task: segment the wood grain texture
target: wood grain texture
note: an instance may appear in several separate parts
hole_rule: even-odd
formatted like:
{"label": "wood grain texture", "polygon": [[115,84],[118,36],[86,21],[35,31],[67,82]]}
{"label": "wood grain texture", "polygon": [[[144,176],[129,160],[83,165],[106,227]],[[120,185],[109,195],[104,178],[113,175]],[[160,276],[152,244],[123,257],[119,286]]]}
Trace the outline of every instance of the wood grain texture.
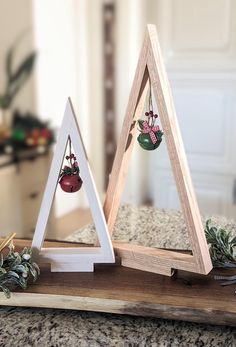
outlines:
{"label": "wood grain texture", "polygon": [[169,276],[173,274],[173,269],[181,269],[184,265],[185,270],[193,272],[198,272],[198,268],[197,268],[195,263],[194,258],[191,254],[172,251],[161,249],[146,247],[138,245],[124,243],[122,242],[113,241],[113,245],[116,255],[121,258],[121,265],[141,270],[146,271],[157,273]]}
{"label": "wood grain texture", "polygon": [[[136,139],[137,129],[137,119],[141,118],[148,86],[146,81],[150,78],[159,113],[174,177],[175,177],[176,184],[193,252],[193,258],[185,260],[178,261],[174,253],[168,253],[168,257],[164,257],[166,270],[167,275],[172,273],[171,268],[186,270],[204,274],[208,274],[212,267],[212,265],[196,198],[186,157],[182,139],[175,110],[172,94],[169,85],[162,57],[156,30],[155,25],[148,25],[140,55],[130,95],[115,159],[113,165],[105,200],[104,207],[104,211],[110,235],[112,235],[114,225],[118,211],[134,143]],[[116,248],[126,258],[122,263],[127,266],[146,269],[146,270],[158,272],[158,262],[161,266],[160,272],[163,274],[163,265],[160,264],[163,254],[150,255],[151,250],[147,248],[129,248],[124,251],[124,246],[117,245]]]}
{"label": "wood grain texture", "polygon": [[[93,267],[94,263],[115,263],[114,253],[110,237],[107,227],[103,211],[96,188],[79,128],[73,108],[71,100],[68,99],[60,131],[58,137],[57,143],[50,170],[40,210],[32,243],[33,252],[37,258],[41,258],[46,262],[51,262],[52,271],[93,271]],[[48,221],[50,211],[58,183],[60,171],[63,163],[69,137],[71,140],[75,154],[78,159],[80,167],[80,173],[88,200],[99,241],[100,247],[88,247],[84,249],[77,248],[69,251],[65,249],[61,248],[55,250],[42,248],[45,235],[46,226]]]}
{"label": "wood grain texture", "polygon": [[163,128],[165,139],[172,168],[184,217],[188,230],[193,253],[200,273],[208,273],[212,268],[212,266],[201,218],[193,186],[182,139],[176,114],[172,95],[164,65],[155,26],[148,26],[149,38],[150,43],[147,64],[156,101],[158,106],[159,114]]}
{"label": "wood grain texture", "polygon": [[[1,292],[0,297],[0,305],[12,306],[62,308],[66,309],[107,312],[155,317],[223,325],[236,325],[236,299],[233,286],[222,287],[213,278],[214,271],[207,276],[179,271],[172,278],[156,274],[114,265],[96,265],[95,273],[52,273],[49,266],[45,264],[41,266],[41,274],[39,280],[25,291],[19,290],[13,293],[10,299],[6,299]],[[46,242],[47,247],[58,247],[64,246],[76,247],[74,243]],[[21,240],[14,243],[21,247],[30,245],[30,241]],[[221,273],[236,274],[235,270],[228,270]]]}

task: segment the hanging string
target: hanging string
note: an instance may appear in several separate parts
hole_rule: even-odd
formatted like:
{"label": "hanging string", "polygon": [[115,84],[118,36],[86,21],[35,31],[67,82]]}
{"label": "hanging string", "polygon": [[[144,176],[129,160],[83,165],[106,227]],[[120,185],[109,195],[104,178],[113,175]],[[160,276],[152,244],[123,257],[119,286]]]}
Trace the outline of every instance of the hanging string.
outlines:
{"label": "hanging string", "polygon": [[150,111],[153,112],[153,105],[152,98],[152,94],[151,81],[149,76],[149,113],[148,122],[149,126],[153,126],[155,121],[151,114],[150,115]]}
{"label": "hanging string", "polygon": [[70,160],[69,158],[71,166],[72,168],[72,158],[71,153],[72,155],[72,150],[71,139],[69,135],[69,156]]}
{"label": "hanging string", "polygon": [[71,140],[69,135],[69,155],[71,155]]}
{"label": "hanging string", "polygon": [[153,105],[152,98],[152,94],[151,81],[149,76],[149,111],[153,111]]}

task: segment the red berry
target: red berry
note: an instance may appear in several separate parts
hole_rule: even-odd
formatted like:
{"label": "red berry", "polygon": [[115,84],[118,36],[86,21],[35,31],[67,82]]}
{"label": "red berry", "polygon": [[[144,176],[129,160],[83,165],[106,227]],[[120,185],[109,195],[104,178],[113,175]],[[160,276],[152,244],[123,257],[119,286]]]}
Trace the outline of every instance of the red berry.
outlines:
{"label": "red berry", "polygon": [[71,158],[68,156],[66,156],[67,161],[69,159]]}
{"label": "red berry", "polygon": [[150,111],[149,114],[152,115],[153,115],[153,111]]}
{"label": "red berry", "polygon": [[149,116],[149,112],[145,112],[145,115],[148,116]]}
{"label": "red berry", "polygon": [[153,116],[156,118],[158,118],[158,115],[156,114]]}

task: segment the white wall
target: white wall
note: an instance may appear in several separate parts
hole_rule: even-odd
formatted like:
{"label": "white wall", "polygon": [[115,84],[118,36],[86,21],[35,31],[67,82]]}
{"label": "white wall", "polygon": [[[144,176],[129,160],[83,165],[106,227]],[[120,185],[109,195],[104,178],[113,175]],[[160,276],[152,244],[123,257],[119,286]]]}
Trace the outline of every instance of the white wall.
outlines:
{"label": "white wall", "polygon": [[[194,184],[202,213],[219,214],[236,218],[236,205],[233,198],[234,187],[236,180],[236,160],[235,153],[236,139],[235,135],[236,127],[236,105],[235,101],[236,77],[236,2],[229,0],[159,0],[156,8],[154,21],[157,25],[168,74],[172,87],[176,108]],[[167,154],[161,146],[158,155],[158,161],[150,163],[150,172],[156,172],[156,189],[153,189],[155,205],[159,207],[178,208],[179,204],[175,183],[172,178]]]}
{"label": "white wall", "polygon": [[[87,126],[85,117],[86,113],[86,82],[87,78],[86,73],[86,67],[82,70],[78,69],[76,45],[74,11],[76,3],[72,0],[59,2],[55,0],[49,1],[34,1],[34,15],[35,37],[35,43],[39,54],[37,70],[37,107],[41,116],[46,119],[50,119],[53,126],[59,128],[61,124],[67,98],[71,96],[75,108],[78,114],[78,104],[80,107],[80,125],[83,134],[86,133]],[[79,198],[75,195],[70,195],[70,199],[66,199],[62,191],[58,188],[56,196],[56,206],[55,210],[57,215],[61,215],[68,212],[77,206]],[[84,82],[84,88],[79,90],[83,92],[79,103],[77,77],[81,71],[81,78]],[[80,56],[84,54],[83,47],[80,47]]]}
{"label": "white wall", "polygon": [[[117,137],[119,137],[128,102],[130,90],[132,85],[137,64],[142,43],[144,36],[147,19],[147,4],[145,0],[133,0],[125,1],[123,0],[116,3],[117,7],[116,34],[116,97],[117,130]],[[128,175],[122,199],[123,203],[131,203],[138,204],[142,199],[143,193],[146,189],[146,181],[144,177],[144,172],[140,171],[140,166],[145,167],[147,164],[147,159],[144,152],[134,150],[129,167]]]}
{"label": "white wall", "polygon": [[[51,118],[53,126],[60,127],[61,122],[67,97],[71,96],[77,115],[86,149],[100,196],[102,197],[103,187],[103,123],[102,114],[103,110],[102,71],[102,38],[101,1],[72,0],[60,2],[53,0],[49,1],[45,0],[38,1],[34,0],[34,7],[35,39],[36,46],[40,53],[37,72],[37,106],[40,113],[46,119]],[[56,196],[56,215],[62,215],[79,206],[82,207],[86,206],[86,199],[81,197],[82,193],[80,193],[80,200],[74,195],[65,201],[65,197],[59,189]]]}

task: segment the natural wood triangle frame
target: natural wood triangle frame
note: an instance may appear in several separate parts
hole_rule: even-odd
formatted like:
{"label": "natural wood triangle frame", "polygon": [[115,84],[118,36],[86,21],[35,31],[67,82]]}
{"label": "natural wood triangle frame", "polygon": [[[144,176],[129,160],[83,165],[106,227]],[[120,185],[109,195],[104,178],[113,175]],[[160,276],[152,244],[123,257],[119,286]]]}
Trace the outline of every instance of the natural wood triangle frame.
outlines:
{"label": "natural wood triangle frame", "polygon": [[[40,260],[51,264],[51,271],[65,271],[69,272],[76,271],[93,271],[94,267],[94,263],[114,263],[115,261],[113,249],[109,233],[107,227],[102,207],[100,203],[98,195],[90,168],[79,128],[70,98],[68,99],[61,128],[59,134],[44,194],[39,214],[33,239],[32,246],[34,253]],[[75,154],[78,159],[80,168],[80,173],[85,189],[95,225],[100,245],[100,247],[52,248],[42,248],[45,235],[46,227],[50,211],[58,183],[58,179],[62,166],[69,137],[70,137],[74,150]]]}
{"label": "natural wood triangle frame", "polygon": [[148,80],[150,78],[151,83],[156,101],[163,130],[181,204],[190,239],[193,255],[171,251],[140,246],[119,242],[112,242],[116,252],[121,258],[121,262],[123,266],[164,274],[169,276],[173,273],[172,269],[181,269],[198,273],[207,274],[212,269],[212,265],[199,210],[193,186],[176,115],[174,104],[165,69],[158,40],[156,29],[154,25],[148,25],[137,67],[129,99],[125,117],[109,182],[104,207],[104,211],[110,235],[112,235],[114,225],[118,210],[133,147],[137,137],[137,119],[139,119],[143,110],[149,85]]}

